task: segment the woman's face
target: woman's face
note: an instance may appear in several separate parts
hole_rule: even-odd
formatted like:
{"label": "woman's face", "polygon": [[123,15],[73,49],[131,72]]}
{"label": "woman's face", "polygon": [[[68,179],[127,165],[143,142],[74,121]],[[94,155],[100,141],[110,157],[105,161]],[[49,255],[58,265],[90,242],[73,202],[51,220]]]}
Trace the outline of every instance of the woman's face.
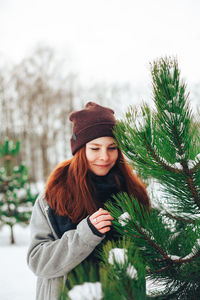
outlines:
{"label": "woman's face", "polygon": [[115,139],[111,137],[101,137],[91,141],[86,144],[86,157],[88,162],[88,166],[91,171],[95,174],[101,176],[102,176],[106,175],[115,164],[118,157],[118,149],[116,145]]}

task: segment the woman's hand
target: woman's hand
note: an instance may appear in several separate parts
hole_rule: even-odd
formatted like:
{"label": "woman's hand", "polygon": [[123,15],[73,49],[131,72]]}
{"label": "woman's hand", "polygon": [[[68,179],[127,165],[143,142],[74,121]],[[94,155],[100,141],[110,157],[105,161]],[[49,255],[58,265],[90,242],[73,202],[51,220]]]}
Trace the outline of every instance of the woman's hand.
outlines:
{"label": "woman's hand", "polygon": [[89,219],[90,221],[93,225],[99,232],[103,234],[107,232],[111,229],[110,226],[112,225],[111,220],[115,219],[110,215],[110,213],[109,212],[100,208],[100,209],[90,216]]}

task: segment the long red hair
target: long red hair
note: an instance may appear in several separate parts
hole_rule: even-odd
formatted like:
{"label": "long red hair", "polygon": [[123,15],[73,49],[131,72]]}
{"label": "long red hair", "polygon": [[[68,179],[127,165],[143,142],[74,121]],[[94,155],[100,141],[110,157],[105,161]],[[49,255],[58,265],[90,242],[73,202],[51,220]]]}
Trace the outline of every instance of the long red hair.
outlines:
{"label": "long red hair", "polygon": [[[62,216],[67,215],[71,219],[73,223],[77,223],[87,216],[93,214],[98,209],[96,204],[92,197],[87,177],[88,165],[84,147],[75,153],[74,157],[59,164],[50,175],[47,181],[45,195],[46,200],[52,209],[56,210],[57,213]],[[142,205],[149,209],[150,207],[150,200],[147,194],[145,186],[140,179],[133,172],[132,168],[129,166],[120,150],[118,150],[119,155],[116,164],[117,167],[120,171],[125,180],[127,191],[129,195],[133,195],[138,201]],[[120,189],[120,181],[117,182]]]}

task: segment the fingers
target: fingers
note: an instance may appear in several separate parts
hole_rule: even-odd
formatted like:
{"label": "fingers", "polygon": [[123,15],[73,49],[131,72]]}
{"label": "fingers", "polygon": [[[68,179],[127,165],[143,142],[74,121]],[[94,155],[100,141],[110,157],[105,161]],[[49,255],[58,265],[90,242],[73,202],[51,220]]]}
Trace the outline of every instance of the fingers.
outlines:
{"label": "fingers", "polygon": [[111,228],[109,227],[104,227],[104,228],[99,230],[100,233],[104,234],[109,231],[110,231]]}
{"label": "fingers", "polygon": [[102,215],[98,216],[97,217],[93,219],[93,222],[96,224],[101,223],[103,220],[103,222],[106,221],[110,221],[114,219],[110,214],[106,215]]}
{"label": "fingers", "polygon": [[110,214],[109,212],[101,208],[89,217],[90,221],[96,229],[100,232],[104,234],[105,233],[110,230],[110,226],[112,225],[111,221],[114,219]]}
{"label": "fingers", "polygon": [[100,209],[90,216],[93,218],[96,218],[102,215],[110,215],[110,214],[107,210],[103,210],[101,207]]}
{"label": "fingers", "polygon": [[100,210],[99,208],[99,210],[90,216],[90,220],[93,225],[94,223],[94,225],[103,221],[113,220],[114,219],[110,214],[108,211],[102,209]]}

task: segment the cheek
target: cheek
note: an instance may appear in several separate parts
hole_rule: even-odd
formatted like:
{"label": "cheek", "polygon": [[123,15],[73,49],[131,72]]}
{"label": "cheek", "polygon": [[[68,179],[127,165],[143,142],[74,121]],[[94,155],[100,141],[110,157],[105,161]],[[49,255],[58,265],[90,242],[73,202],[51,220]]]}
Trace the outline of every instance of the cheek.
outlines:
{"label": "cheek", "polygon": [[96,157],[95,153],[90,151],[86,151],[86,156],[88,163],[93,162],[96,158]]}
{"label": "cheek", "polygon": [[116,162],[118,158],[118,152],[114,154],[113,155],[113,159],[112,157],[113,162]]}

